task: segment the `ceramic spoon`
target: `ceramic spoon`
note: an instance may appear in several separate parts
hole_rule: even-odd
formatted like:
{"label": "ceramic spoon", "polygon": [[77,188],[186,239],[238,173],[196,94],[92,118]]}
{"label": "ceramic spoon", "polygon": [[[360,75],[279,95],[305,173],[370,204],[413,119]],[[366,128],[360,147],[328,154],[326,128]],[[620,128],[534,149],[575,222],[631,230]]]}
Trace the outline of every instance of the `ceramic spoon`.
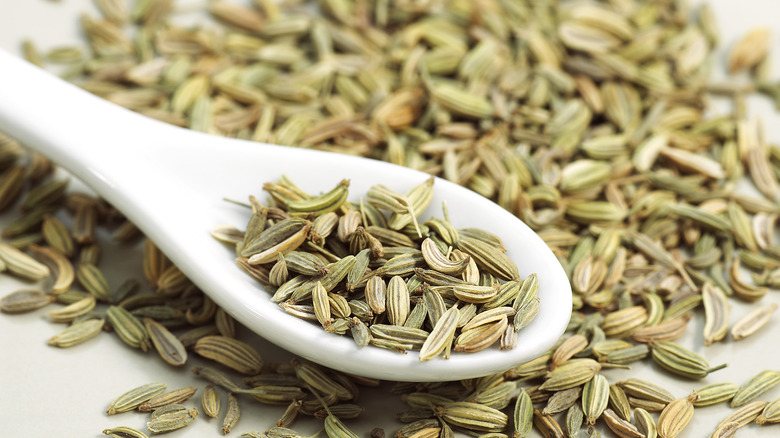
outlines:
{"label": "ceramic spoon", "polygon": [[168,125],[124,109],[92,95],[0,49],[0,130],[44,155],[73,174],[119,210],[145,233],[187,276],[225,310],[251,330],[292,353],[334,369],[365,376],[398,381],[438,381],[470,378],[499,372],[534,358],[548,350],[564,331],[571,312],[570,286],[563,270],[544,242],[517,218],[489,200],[456,184],[437,178],[434,185],[435,197],[421,217],[442,216],[441,205],[445,200],[454,227],[479,227],[501,236],[511,258],[516,262],[523,277],[535,272],[539,275],[541,311],[531,324],[519,332],[517,347],[509,352],[490,349],[473,354],[453,353],[451,358],[419,362],[417,352],[402,354],[373,347],[358,348],[350,337],[328,334],[316,325],[291,316],[269,301],[270,294],[235,265],[235,252],[209,235],[212,227],[227,223],[243,229],[251,213],[244,207],[225,202],[224,198],[244,200],[251,194],[262,196],[261,185],[285,174],[310,193],[325,192],[343,178],[350,179],[350,200],[356,200],[372,185],[382,183],[401,193],[429,177],[425,173],[379,161],[332,153],[222,138]]}

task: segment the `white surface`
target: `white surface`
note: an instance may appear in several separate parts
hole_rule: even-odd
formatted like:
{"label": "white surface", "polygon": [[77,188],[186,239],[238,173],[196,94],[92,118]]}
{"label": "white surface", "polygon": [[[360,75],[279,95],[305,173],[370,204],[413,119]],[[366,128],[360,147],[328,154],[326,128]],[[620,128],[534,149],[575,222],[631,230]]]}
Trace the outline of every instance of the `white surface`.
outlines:
{"label": "white surface", "polygon": [[[107,418],[103,413],[111,398],[135,386],[152,381],[164,381],[172,388],[190,385],[202,386],[202,381],[195,379],[188,373],[168,366],[151,354],[144,355],[126,347],[115,337],[105,336],[69,350],[47,347],[44,342],[62,327],[47,321],[44,311],[18,316],[0,315],[0,423],[3,437],[98,436],[103,428],[120,425],[142,428],[147,417],[129,413]],[[712,365],[727,362],[729,366],[700,381],[677,380],[652,365],[633,365],[631,371],[611,370],[605,372],[611,382],[630,376],[651,378],[681,397],[691,390],[709,383],[728,381],[741,384],[763,369],[780,369],[780,352],[773,345],[780,330],[777,314],[760,334],[739,342],[728,341],[704,348],[701,342],[702,318],[699,314],[690,324],[688,334],[679,342],[706,356]],[[16,51],[22,37],[32,37],[44,49],[78,41],[76,16],[80,11],[94,8],[89,0],[64,0],[58,3],[41,0],[18,2],[0,0],[0,47]],[[754,26],[761,25],[773,28],[773,47],[780,47],[780,29],[775,21],[780,7],[770,0],[745,2],[714,1],[717,19],[723,33],[722,46],[728,48],[737,36]],[[364,437],[373,426],[383,426],[389,434],[401,426],[392,417],[404,407],[385,387],[378,390],[365,390],[360,400],[369,410],[362,421],[348,423]],[[107,248],[100,267],[113,273],[110,278],[114,286],[129,276],[142,280],[139,248]],[[280,416],[283,409],[250,403],[242,403],[243,415],[234,434],[249,430],[265,430]],[[681,437],[699,437],[708,435],[716,423],[731,411],[726,405],[696,409],[693,422]],[[757,99],[750,112],[763,115],[770,141],[778,143],[778,117],[767,100]],[[218,422],[199,418],[191,427],[168,436],[215,436],[218,432]],[[778,436],[780,426],[750,427],[739,432],[741,436]],[[282,360],[286,354],[258,338],[255,342],[268,360]],[[0,280],[0,295],[25,286],[4,276]],[[733,301],[732,322],[744,315],[752,306]],[[780,302],[777,291],[772,291],[760,303]],[[780,388],[775,388],[761,398],[768,401],[780,396]],[[248,192],[243,190],[235,194],[220,192],[220,196],[244,197]],[[295,427],[313,431],[319,427],[310,423]],[[720,64],[714,70],[722,72]],[[775,65],[775,76],[780,69]]]}

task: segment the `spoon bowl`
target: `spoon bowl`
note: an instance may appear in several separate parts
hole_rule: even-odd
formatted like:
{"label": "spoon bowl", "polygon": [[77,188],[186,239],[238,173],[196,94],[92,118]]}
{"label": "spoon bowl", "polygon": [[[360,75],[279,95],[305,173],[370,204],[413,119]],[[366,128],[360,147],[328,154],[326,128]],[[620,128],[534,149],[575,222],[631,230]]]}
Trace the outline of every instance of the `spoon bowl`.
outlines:
{"label": "spoon bowl", "polygon": [[316,325],[294,318],[269,300],[270,293],[236,266],[234,251],[210,236],[211,228],[225,223],[241,228],[247,224],[251,211],[223,199],[245,200],[250,194],[261,195],[262,183],[287,175],[309,193],[320,193],[334,187],[341,179],[350,179],[350,200],[356,200],[374,184],[383,184],[401,193],[428,178],[427,174],[407,168],[359,157],[217,137],[164,124],[100,99],[0,49],[0,113],[0,130],[44,155],[73,174],[119,210],[151,239],[192,281],[237,320],[256,333],[296,355],[334,369],[363,376],[398,381],[439,381],[465,379],[496,373],[535,358],[550,348],[565,330],[571,311],[571,290],[565,273],[547,245],[525,224],[493,202],[469,190],[440,178],[435,179],[433,201],[421,217],[441,216],[441,203],[445,201],[455,228],[478,227],[493,232],[503,240],[522,277],[537,272],[541,310],[532,323],[518,333],[517,347],[510,351],[486,350],[475,354],[453,353],[450,359],[419,362],[417,352],[402,354],[373,347],[358,348],[350,337],[328,334]]}

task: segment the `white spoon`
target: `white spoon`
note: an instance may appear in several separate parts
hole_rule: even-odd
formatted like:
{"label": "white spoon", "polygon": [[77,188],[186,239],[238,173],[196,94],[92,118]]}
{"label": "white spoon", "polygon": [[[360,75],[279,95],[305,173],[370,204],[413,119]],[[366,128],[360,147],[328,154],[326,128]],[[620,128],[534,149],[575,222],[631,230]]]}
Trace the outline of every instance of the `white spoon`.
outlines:
{"label": "white spoon", "polygon": [[251,330],[292,353],[334,369],[363,376],[400,381],[438,381],[464,379],[496,373],[537,357],[551,347],[564,331],[571,313],[571,291],[566,275],[547,245],[528,226],[493,202],[456,184],[437,178],[434,185],[435,197],[422,217],[441,216],[442,201],[446,201],[454,227],[480,227],[501,236],[522,277],[534,273],[539,275],[541,311],[531,324],[519,332],[517,347],[510,351],[487,350],[473,354],[453,354],[451,358],[419,362],[417,353],[401,354],[373,347],[358,349],[351,337],[328,334],[313,324],[299,320],[269,301],[269,293],[234,264],[235,253],[209,235],[215,225],[231,224],[243,229],[249,219],[248,209],[225,202],[223,198],[245,200],[249,194],[261,195],[261,183],[274,180],[285,174],[305,190],[316,193],[330,189],[341,179],[350,179],[350,199],[357,200],[371,185],[381,183],[401,192],[425,180],[429,175],[389,163],[350,156],[222,138],[167,125],[104,101],[0,49],[0,130],[33,148],[72,173],[118,209],[156,243],[185,274],[226,311]]}

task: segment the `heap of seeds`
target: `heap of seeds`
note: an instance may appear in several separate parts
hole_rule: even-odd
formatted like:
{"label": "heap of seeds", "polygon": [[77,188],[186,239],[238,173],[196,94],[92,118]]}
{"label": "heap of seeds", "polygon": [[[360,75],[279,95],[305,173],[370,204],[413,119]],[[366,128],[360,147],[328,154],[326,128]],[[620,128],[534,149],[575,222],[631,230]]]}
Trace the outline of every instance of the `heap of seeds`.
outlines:
{"label": "heap of seeds", "polygon": [[[170,123],[220,135],[360,155],[397,163],[449,179],[492,199],[525,221],[554,251],[572,281],[574,306],[568,335],[549,354],[500,374],[463,382],[397,385],[394,390],[411,406],[396,437],[451,436],[452,431],[526,436],[534,426],[548,436],[577,435],[584,421],[624,436],[676,436],[695,410],[731,400],[736,411],[713,428],[715,436],[728,436],[755,419],[762,424],[778,421],[777,404],[755,399],[777,383],[776,370],[765,371],[742,385],[717,381],[697,388],[696,394],[673,394],[651,382],[635,379],[609,384],[609,369],[646,359],[685,379],[700,379],[722,366],[708,364],[705,347],[694,352],[676,343],[692,318],[704,318],[702,340],[706,345],[740,339],[758,333],[776,308],[767,305],[733,323],[728,301],[760,302],[770,289],[780,287],[780,249],[775,240],[780,149],[767,144],[758,121],[748,118],[745,99],[754,90],[780,102],[780,87],[770,79],[767,30],[753,30],[730,50],[727,69],[744,77],[742,84],[718,84],[708,80],[718,34],[707,4],[691,11],[683,0],[629,0],[568,2],[517,0],[388,1],[320,0],[317,14],[301,2],[219,0],[209,2],[208,11],[222,26],[180,26],[173,1],[135,1],[129,9],[118,0],[99,0],[104,17],[81,18],[90,47],[38,53],[29,41],[24,47],[30,61],[66,63],[64,75],[86,89],[113,102]],[[9,242],[0,247],[1,266],[11,273],[35,280],[54,273],[55,287],[48,292],[22,291],[2,299],[4,312],[22,312],[57,302],[70,304],[51,318],[73,324],[50,343],[65,347],[98,335],[105,319],[130,346],[147,350],[154,343],[168,361],[182,362],[182,352],[160,328],[137,319],[145,317],[173,330],[206,324],[178,336],[186,349],[205,336],[235,337],[230,318],[203,295],[147,240],[144,273],[157,292],[132,295],[130,285],[110,290],[98,267],[99,247],[94,245],[94,224],[112,224],[119,216],[103,202],[78,194],[64,194],[67,181],[50,179],[51,164],[36,155],[22,165],[18,144],[5,138],[0,143],[0,209],[18,205],[23,214],[2,231]],[[713,93],[731,100],[733,109],[715,116],[708,113],[708,100]],[[336,419],[343,414],[334,409],[325,416],[328,436],[350,436]],[[70,230],[56,223],[62,205],[72,213],[74,225]],[[748,194],[734,192],[742,179],[757,189]],[[135,230],[129,223],[118,226],[119,236],[130,237]],[[339,399],[334,388],[322,388],[317,395]],[[298,436],[286,430],[269,431],[268,436]],[[107,300],[129,312],[102,309]],[[259,366],[250,354],[240,364]],[[76,277],[83,291],[68,288]],[[16,203],[27,181],[32,188]]]}
{"label": "heap of seeds", "polygon": [[483,350],[499,342],[501,350],[513,350],[517,339],[516,333],[530,323],[539,311],[538,282],[536,274],[520,280],[517,267],[507,255],[499,237],[477,228],[456,229],[446,220],[431,218],[420,224],[416,218],[432,200],[434,179],[430,178],[400,194],[383,185],[373,185],[357,205],[347,202],[349,181],[344,180],[331,190],[316,196],[309,195],[285,177],[278,182],[265,184],[263,188],[269,193],[272,205],[264,206],[250,196],[252,215],[243,233],[230,226],[219,226],[211,233],[218,239],[235,246],[238,266],[274,292],[271,300],[296,317],[317,322],[329,333],[344,334],[349,332],[359,347],[370,345],[397,351],[420,350],[419,359],[424,362],[440,355],[448,359],[451,350],[471,353]]}

